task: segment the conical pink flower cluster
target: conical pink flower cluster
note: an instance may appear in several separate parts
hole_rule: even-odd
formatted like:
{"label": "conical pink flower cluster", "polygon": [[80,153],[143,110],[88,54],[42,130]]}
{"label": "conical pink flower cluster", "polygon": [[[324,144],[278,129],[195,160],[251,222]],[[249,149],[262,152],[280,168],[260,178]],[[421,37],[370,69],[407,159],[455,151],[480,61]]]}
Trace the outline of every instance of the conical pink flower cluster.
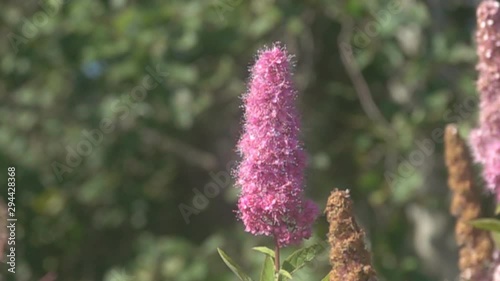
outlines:
{"label": "conical pink flower cluster", "polygon": [[246,231],[256,235],[274,236],[279,246],[284,246],[298,243],[311,236],[312,224],[318,215],[319,210],[313,202],[305,199],[303,195],[305,160],[305,156],[299,136],[299,119],[295,104],[297,94],[291,79],[290,58],[285,48],[275,44],[272,48],[261,51],[255,64],[252,69],[251,79],[248,93],[244,95],[245,118],[244,131],[238,145],[238,150],[242,156],[242,160],[236,172],[237,184],[242,188],[238,203],[239,215],[246,227]]}
{"label": "conical pink flower cluster", "polygon": [[471,132],[470,139],[475,161],[483,165],[483,176],[487,184],[488,188],[495,192],[498,201],[500,201],[500,4],[496,1],[488,0],[482,2],[477,9],[477,29],[476,36],[479,61],[477,68],[479,75],[477,86],[480,96],[480,119],[479,126]]}

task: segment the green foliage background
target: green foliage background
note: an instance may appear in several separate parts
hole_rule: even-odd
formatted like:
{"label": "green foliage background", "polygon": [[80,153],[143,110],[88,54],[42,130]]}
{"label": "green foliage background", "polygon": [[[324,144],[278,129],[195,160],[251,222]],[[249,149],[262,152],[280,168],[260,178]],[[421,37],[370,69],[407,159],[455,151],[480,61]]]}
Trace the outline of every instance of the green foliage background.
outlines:
{"label": "green foliage background", "polygon": [[[48,272],[56,272],[59,280],[124,280],[227,281],[235,279],[217,255],[216,247],[223,248],[256,277],[263,259],[250,248],[260,245],[272,246],[270,239],[248,235],[235,217],[234,210],[238,191],[229,184],[186,224],[178,204],[193,206],[194,189],[200,190],[213,181],[211,174],[227,173],[227,164],[237,159],[234,147],[240,133],[241,107],[240,95],[245,92],[248,70],[259,48],[281,40],[295,56],[295,79],[300,95],[299,105],[303,114],[303,135],[309,156],[307,192],[323,209],[330,191],[335,187],[351,189],[360,223],[367,231],[375,265],[383,281],[451,280],[456,274],[456,251],[453,239],[453,220],[448,213],[448,198],[441,142],[431,142],[434,148],[418,165],[412,165],[396,183],[386,179],[387,172],[397,173],[413,151],[421,151],[416,142],[431,138],[432,132],[450,122],[459,122],[465,134],[474,123],[474,110],[463,110],[463,101],[475,95],[475,53],[473,43],[475,22],[474,1],[361,0],[309,1],[256,0],[217,0],[197,1],[175,0],[57,0],[27,1],[3,0],[0,4],[0,130],[0,163],[5,175],[8,165],[17,167],[16,211],[17,215],[17,275],[4,275],[4,280],[38,280]],[[358,67],[369,88],[371,96],[386,122],[374,117],[362,107],[354,84],[341,58],[338,40],[343,26],[355,53],[350,65]],[[54,163],[67,165],[68,151],[86,139],[81,132],[99,129],[103,119],[115,125],[76,167],[69,167],[59,181],[54,172]],[[127,102],[133,90],[148,73],[147,67],[169,74],[139,102]],[[297,280],[320,280],[330,269],[324,253]],[[314,241],[323,240],[328,227],[323,216],[316,225]],[[388,6],[401,4],[399,12],[388,12]]]}

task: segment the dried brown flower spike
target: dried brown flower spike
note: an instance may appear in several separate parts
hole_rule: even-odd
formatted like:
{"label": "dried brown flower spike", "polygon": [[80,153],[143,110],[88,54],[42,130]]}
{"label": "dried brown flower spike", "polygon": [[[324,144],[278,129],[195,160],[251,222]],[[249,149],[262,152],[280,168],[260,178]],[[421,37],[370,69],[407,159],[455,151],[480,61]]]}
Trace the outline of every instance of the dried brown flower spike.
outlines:
{"label": "dried brown flower spike", "polygon": [[493,248],[493,244],[489,232],[473,228],[468,222],[471,220],[479,218],[481,214],[481,200],[480,198],[481,190],[474,185],[471,161],[468,149],[463,139],[461,138],[455,125],[451,124],[446,127],[445,134],[445,153],[446,163],[448,170],[448,185],[453,195],[450,211],[457,219],[455,231],[456,240],[459,247],[459,266],[461,273],[461,278],[468,280],[478,280],[484,275],[491,260]]}
{"label": "dried brown flower spike", "polygon": [[372,266],[370,253],[366,250],[364,240],[365,233],[357,224],[353,216],[353,204],[348,190],[344,191],[335,189],[328,199],[327,206],[325,212],[330,226],[328,236],[329,243],[331,247],[330,258],[330,262],[332,266],[332,270],[330,274],[330,281],[376,281],[376,274]]}

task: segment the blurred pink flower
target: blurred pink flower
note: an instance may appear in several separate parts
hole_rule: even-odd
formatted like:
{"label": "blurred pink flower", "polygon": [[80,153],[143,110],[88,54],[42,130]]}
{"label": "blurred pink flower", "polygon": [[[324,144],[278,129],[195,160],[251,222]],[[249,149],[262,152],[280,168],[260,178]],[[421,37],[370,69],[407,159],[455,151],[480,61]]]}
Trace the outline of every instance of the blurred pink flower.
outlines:
{"label": "blurred pink flower", "polygon": [[284,47],[276,44],[271,48],[260,51],[256,62],[252,69],[249,91],[243,96],[245,112],[243,133],[237,147],[243,158],[236,171],[236,183],[242,189],[238,203],[239,215],[246,227],[246,231],[256,235],[274,236],[279,246],[299,243],[311,236],[312,225],[319,213],[317,206],[310,200],[306,200],[303,195],[305,161],[305,155],[299,136],[299,118],[295,103],[297,94],[291,78],[290,57]]}
{"label": "blurred pink flower", "polygon": [[474,156],[475,161],[483,165],[483,176],[486,182],[488,188],[494,192],[498,201],[500,201],[500,97],[499,93],[500,87],[500,5],[497,1],[491,0],[487,0],[480,3],[477,10],[477,30],[476,34],[477,48],[477,52],[479,59],[477,67],[479,74],[477,88],[480,95],[480,116],[479,126],[472,131],[470,137],[470,142]]}
{"label": "blurred pink flower", "polygon": [[500,281],[500,252],[497,250],[493,252],[492,259],[491,261],[485,270],[481,273],[476,276],[469,278],[469,280],[486,281]]}

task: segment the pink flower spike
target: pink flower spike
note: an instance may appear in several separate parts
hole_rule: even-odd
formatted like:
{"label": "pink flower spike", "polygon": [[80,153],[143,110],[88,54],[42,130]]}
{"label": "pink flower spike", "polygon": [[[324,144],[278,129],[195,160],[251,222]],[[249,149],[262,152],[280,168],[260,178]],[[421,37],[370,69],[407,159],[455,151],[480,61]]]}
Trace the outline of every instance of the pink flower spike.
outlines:
{"label": "pink flower spike", "polygon": [[477,29],[476,33],[477,51],[479,61],[476,67],[479,73],[477,84],[477,88],[480,98],[480,103],[479,126],[472,131],[470,135],[470,142],[475,161],[483,165],[483,176],[489,189],[495,193],[497,199],[500,203],[500,95],[497,93],[500,88],[500,6],[499,2],[492,0],[485,0],[478,5],[477,12]]}
{"label": "pink flower spike", "polygon": [[242,159],[236,171],[236,183],[241,189],[240,197],[238,203],[239,215],[245,226],[246,231],[256,235],[274,236],[280,247],[292,244],[297,244],[311,236],[312,226],[319,213],[318,207],[311,201],[304,198],[303,190],[304,182],[304,171],[306,163],[305,154],[299,136],[299,115],[295,106],[297,94],[292,81],[290,66],[290,57],[287,53],[286,49],[278,44],[274,44],[272,48],[260,51],[256,62],[251,71],[249,90],[243,97],[245,111],[243,133],[237,147]]}

